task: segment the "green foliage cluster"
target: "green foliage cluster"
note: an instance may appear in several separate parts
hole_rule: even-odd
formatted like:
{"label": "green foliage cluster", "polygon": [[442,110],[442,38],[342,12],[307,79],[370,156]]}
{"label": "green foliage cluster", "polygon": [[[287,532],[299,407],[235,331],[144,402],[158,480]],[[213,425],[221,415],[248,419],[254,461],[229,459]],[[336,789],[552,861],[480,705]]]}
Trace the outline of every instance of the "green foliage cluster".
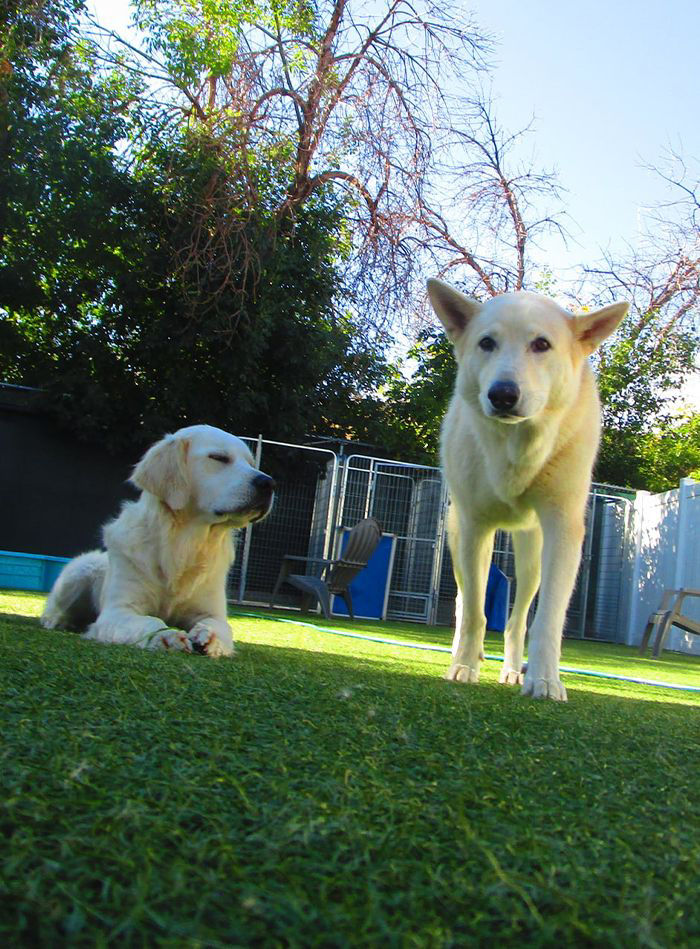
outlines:
{"label": "green foliage cluster", "polygon": [[678,389],[693,370],[698,343],[689,333],[671,330],[660,339],[654,313],[648,313],[640,321],[628,316],[612,341],[605,347],[598,362],[597,373],[603,411],[603,430],[595,477],[600,481],[654,491],[662,491],[677,487],[679,480],[700,468],[700,416],[678,414],[676,407]]}
{"label": "green foliage cluster", "polygon": [[439,465],[440,427],[454,386],[456,367],[452,346],[441,329],[423,329],[400,368],[396,368],[382,392],[383,402],[377,417],[384,430],[384,440],[393,457],[433,465]]}
{"label": "green foliage cluster", "polygon": [[[83,438],[97,440],[116,451],[149,441],[183,424],[205,421],[239,432],[297,439],[352,428],[355,407],[387,374],[379,341],[366,339],[351,312],[337,305],[342,289],[342,257],[347,247],[343,204],[328,191],[319,190],[282,229],[271,218],[272,195],[287,170],[278,150],[252,157],[245,184],[254,179],[257,194],[252,205],[235,173],[211,139],[194,127],[168,131],[125,152],[131,133],[130,110],[138,107],[140,88],[118,70],[103,74],[76,29],[80,6],[57,1],[38,10],[25,3],[8,19],[2,55],[8,66],[2,75],[4,160],[0,169],[2,240],[0,247],[0,379],[44,389],[46,406]],[[205,242],[217,230],[224,253],[203,265],[195,239]]]}
{"label": "green foliage cluster", "polygon": [[197,3],[184,3],[179,0],[138,0],[134,3],[135,25],[143,32],[148,50],[159,57],[173,79],[184,86],[198,82],[202,76],[223,77],[230,75],[238,56],[243,28],[252,24],[262,24],[272,30],[288,25],[302,35],[309,33],[314,19],[313,5],[308,2],[289,2],[285,0],[201,0]]}
{"label": "green foliage cluster", "polygon": [[[690,414],[672,419],[651,431],[626,440],[615,440],[610,429],[605,430],[601,451],[609,458],[611,454],[610,443],[614,445],[615,459],[618,463],[617,471],[628,479],[630,470],[635,471],[634,478],[640,487],[653,492],[661,492],[677,487],[681,478],[690,477],[700,481],[700,414]],[[626,469],[620,455],[626,444],[629,449]]]}

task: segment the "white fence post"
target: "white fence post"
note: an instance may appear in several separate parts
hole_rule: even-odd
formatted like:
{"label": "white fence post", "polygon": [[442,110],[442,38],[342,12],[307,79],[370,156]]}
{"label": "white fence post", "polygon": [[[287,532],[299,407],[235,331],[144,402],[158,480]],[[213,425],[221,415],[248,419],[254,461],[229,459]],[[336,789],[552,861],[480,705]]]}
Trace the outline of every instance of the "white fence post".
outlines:
{"label": "white fence post", "polygon": [[[685,478],[680,481],[679,491],[678,528],[676,550],[676,559],[674,575],[674,588],[696,587],[697,567],[690,562],[690,551],[691,547],[690,536],[694,526],[693,519],[694,512],[691,508],[692,490],[697,484],[692,478]],[[697,637],[692,636],[676,628],[672,630],[667,644],[669,648],[686,652],[697,653]],[[692,600],[686,600],[684,604],[692,616],[697,606]]]}
{"label": "white fence post", "polygon": [[648,491],[638,491],[633,504],[631,521],[632,537],[629,545],[631,556],[631,575],[628,590],[627,626],[625,640],[626,644],[630,645],[634,643],[636,632],[640,624],[639,616],[641,564],[641,551],[645,509],[651,496]]}
{"label": "white fence post", "polygon": [[679,491],[678,526],[676,549],[676,559],[674,575],[674,588],[679,589],[688,585],[685,581],[687,571],[686,568],[687,544],[688,530],[690,525],[689,508],[690,487],[696,483],[692,478],[684,478],[680,480]]}
{"label": "white fence post", "polygon": [[[628,595],[629,608],[626,637],[627,645],[639,644],[648,615],[659,608],[664,591],[671,588],[696,587],[700,584],[700,562],[697,539],[700,526],[700,505],[694,502],[700,498],[699,484],[690,478],[683,478],[677,489],[655,495],[639,491],[634,505],[633,530],[630,546],[632,557]],[[674,630],[667,645],[672,649],[679,649],[683,652],[699,652],[700,648],[697,637],[681,636],[678,630]]]}

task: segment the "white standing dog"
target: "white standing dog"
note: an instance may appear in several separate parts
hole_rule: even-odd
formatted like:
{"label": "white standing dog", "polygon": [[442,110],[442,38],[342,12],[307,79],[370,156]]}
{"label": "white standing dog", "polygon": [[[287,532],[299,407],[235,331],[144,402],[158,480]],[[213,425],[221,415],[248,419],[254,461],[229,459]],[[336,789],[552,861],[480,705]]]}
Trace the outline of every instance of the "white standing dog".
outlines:
{"label": "white standing dog", "polygon": [[[515,556],[516,596],[505,634],[502,684],[522,684],[525,695],[566,701],[566,692],[558,674],[564,621],[580,562],[587,497],[600,436],[600,407],[595,380],[586,358],[614,331],[628,310],[627,303],[617,303],[576,318],[549,299],[530,292],[507,293],[480,304],[438,280],[428,281],[429,298],[453,345],[458,365],[456,388],[442,427],[442,459],[451,497],[449,541],[459,593],[456,627],[448,679],[466,683],[478,681],[485,631],[485,590],[496,528],[511,530]],[[530,631],[527,670],[523,677],[522,666],[528,609],[539,587],[538,607]]]}
{"label": "white standing dog", "polygon": [[233,654],[233,639],[227,616],[225,589],[227,575],[233,560],[232,528],[240,528],[267,515],[273,503],[274,481],[255,468],[253,457],[242,440],[209,425],[195,425],[170,434],[150,448],[134,470],[131,480],[143,492],[137,501],[125,503],[119,516],[104,528],[105,551],[93,551],[75,558],[64,568],[48,598],[41,622],[47,628],[87,629],[85,637],[103,642],[133,644],[144,648],[195,651],[214,657]]}

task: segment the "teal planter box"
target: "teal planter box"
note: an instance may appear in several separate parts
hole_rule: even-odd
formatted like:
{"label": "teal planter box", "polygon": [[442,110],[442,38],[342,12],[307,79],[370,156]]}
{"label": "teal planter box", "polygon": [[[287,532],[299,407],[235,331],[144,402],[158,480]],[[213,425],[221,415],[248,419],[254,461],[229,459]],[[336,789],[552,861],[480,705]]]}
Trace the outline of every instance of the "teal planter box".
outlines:
{"label": "teal planter box", "polygon": [[0,588],[42,592],[46,592],[50,590],[65,564],[69,562],[69,558],[63,558],[50,556],[4,551],[0,551]]}

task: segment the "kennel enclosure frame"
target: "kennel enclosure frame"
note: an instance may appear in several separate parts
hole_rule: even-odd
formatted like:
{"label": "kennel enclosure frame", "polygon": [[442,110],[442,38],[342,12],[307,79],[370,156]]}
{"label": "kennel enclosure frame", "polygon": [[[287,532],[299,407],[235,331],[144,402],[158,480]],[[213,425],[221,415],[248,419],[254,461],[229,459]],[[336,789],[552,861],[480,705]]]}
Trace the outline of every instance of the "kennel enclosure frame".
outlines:
{"label": "kennel enclosure frame", "polygon": [[[239,605],[262,605],[267,602],[284,552],[325,559],[333,558],[342,529],[351,527],[363,517],[375,516],[385,532],[396,534],[396,553],[389,585],[387,619],[430,624],[452,624],[456,590],[447,540],[446,518],[449,500],[446,482],[439,467],[317,446],[258,438],[244,437],[260,468],[279,480],[278,498],[272,513],[265,521],[239,532],[236,540],[237,556],[228,586],[229,600]],[[619,630],[626,626],[627,598],[625,594],[631,551],[632,502],[629,492],[594,483],[589,496],[585,537],[577,583],[571,600],[565,633],[568,637],[620,641]],[[510,534],[497,530],[492,560],[511,579],[511,597],[515,586]],[[295,608],[299,602],[292,593],[280,605]]]}

